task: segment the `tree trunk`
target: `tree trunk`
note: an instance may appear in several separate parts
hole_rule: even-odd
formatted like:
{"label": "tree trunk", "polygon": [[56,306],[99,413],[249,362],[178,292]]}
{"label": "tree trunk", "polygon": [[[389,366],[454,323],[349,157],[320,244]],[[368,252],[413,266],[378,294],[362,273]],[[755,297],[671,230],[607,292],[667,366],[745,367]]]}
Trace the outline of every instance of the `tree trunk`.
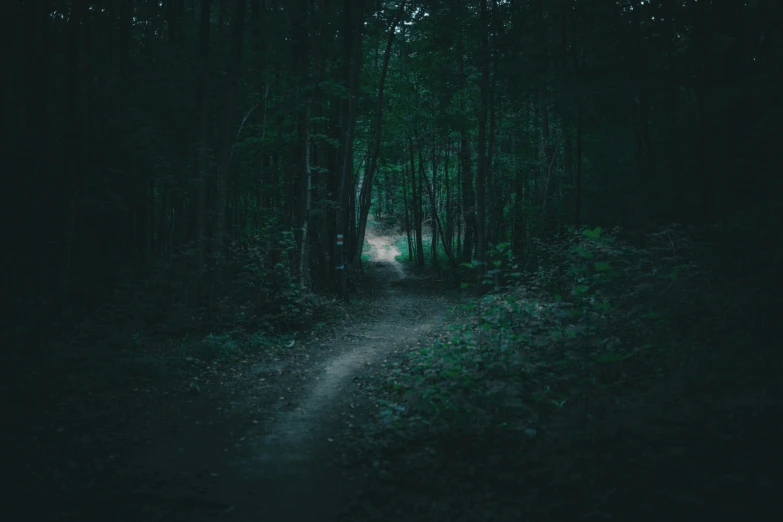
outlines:
{"label": "tree trunk", "polygon": [[473,257],[473,249],[476,226],[475,201],[470,156],[469,136],[467,131],[461,132],[460,147],[461,173],[462,207],[464,223],[463,262],[470,262]]}
{"label": "tree trunk", "polygon": [[438,164],[437,147],[433,138],[432,149],[432,188],[433,196],[431,199],[431,212],[432,227],[431,261],[433,268],[437,271],[439,268],[437,254],[437,239],[438,235],[437,216],[437,193],[436,188]]}
{"label": "tree trunk", "polygon": [[221,135],[221,159],[217,174],[216,187],[216,246],[215,259],[219,275],[223,267],[226,250],[228,188],[232,142],[234,135],[232,123],[235,119],[237,110],[236,101],[239,78],[239,71],[243,49],[246,8],[246,0],[234,0],[233,30],[227,69],[227,83],[222,114]]}
{"label": "tree trunk", "polygon": [[[470,157],[470,146],[468,130],[462,125],[460,131],[460,149],[459,153],[461,173],[460,188],[462,192],[462,210],[465,224],[462,257],[463,262],[470,262],[473,257],[474,240],[476,228],[476,213],[472,171]],[[464,89],[468,88],[464,64],[464,34],[460,33],[457,42],[460,81]],[[467,111],[465,100],[461,98],[460,105],[460,112],[464,115]],[[462,1],[458,0],[458,13],[462,17]]]}
{"label": "tree trunk", "polygon": [[82,79],[82,67],[81,52],[83,48],[83,27],[86,22],[84,18],[87,6],[85,0],[72,0],[70,18],[68,22],[66,89],[66,104],[65,121],[69,127],[67,142],[67,171],[64,199],[65,203],[62,216],[64,224],[60,240],[61,248],[61,260],[59,278],[59,303],[63,315],[70,315],[71,305],[71,286],[73,254],[76,224],[77,203],[84,183],[83,152],[84,135],[83,112],[81,91]]}
{"label": "tree trunk", "polygon": [[[433,217],[435,226],[439,228],[441,233],[440,235],[443,247],[449,261],[449,265],[450,273],[455,284],[455,286],[459,287],[460,283],[457,267],[456,257],[451,247],[446,240],[446,236],[443,232],[443,228],[436,210],[433,210]],[[436,201],[434,188],[434,184],[431,185],[430,181],[425,179],[425,185],[427,189],[431,206],[434,209],[436,209]],[[426,177],[422,169],[422,176]]]}
{"label": "tree trunk", "polygon": [[451,149],[451,141],[447,139],[444,154],[444,180],[446,195],[445,203],[446,223],[445,232],[446,236],[445,240],[452,248],[454,243],[453,238],[453,218],[452,211],[451,188],[449,169],[449,164]]}
{"label": "tree trunk", "polygon": [[424,266],[424,255],[421,216],[421,195],[417,185],[417,181],[413,138],[409,135],[409,146],[410,168],[412,183],[412,208],[415,236],[415,244],[416,262],[417,266]]}
{"label": "tree trunk", "polygon": [[486,195],[485,186],[487,175],[487,162],[486,149],[489,84],[489,57],[487,0],[480,0],[481,35],[481,74],[479,83],[480,101],[478,120],[478,159],[476,183],[477,201],[476,256],[479,263],[478,277],[482,280],[486,269]]}
{"label": "tree trunk", "polygon": [[408,168],[403,164],[402,171],[402,188],[403,192],[404,214],[404,224],[407,236],[408,252],[408,262],[412,261],[414,253],[411,235],[411,230],[409,216],[409,207],[407,195],[407,186],[405,173]]}
{"label": "tree trunk", "polygon": [[543,183],[542,197],[541,222],[538,227],[541,231],[545,231],[550,222],[548,218],[547,211],[549,195],[550,182],[555,156],[554,152],[555,148],[551,143],[550,130],[548,112],[548,105],[543,95],[539,94],[539,99],[541,119],[542,139],[542,149],[545,162],[544,165],[544,174],[546,177]]}
{"label": "tree trunk", "polygon": [[[514,206],[514,218],[512,234],[512,251],[517,259],[521,259],[523,255],[526,237],[525,202],[526,186],[527,182],[526,175],[526,167],[520,168],[517,164],[517,159],[518,155],[514,154],[515,189]],[[516,136],[512,134],[512,150],[516,150]]]}
{"label": "tree trunk", "polygon": [[464,259],[462,248],[462,224],[464,220],[464,212],[463,197],[462,182],[463,176],[460,159],[461,155],[460,150],[461,150],[460,145],[458,142],[457,157],[457,174],[455,179],[456,185],[456,204],[457,208],[456,217],[456,253]]}
{"label": "tree trunk", "polygon": [[576,164],[575,189],[574,224],[578,229],[581,225],[582,188],[582,126],[583,112],[580,106],[578,111],[577,120],[576,145]]}
{"label": "tree trunk", "polygon": [[[489,196],[486,203],[488,215],[488,225],[487,239],[490,246],[494,247],[498,242],[499,230],[503,209],[501,184],[496,182],[493,173],[493,160],[495,149],[497,114],[496,99],[495,95],[498,75],[499,52],[497,48],[500,28],[498,21],[498,11],[497,0],[493,0],[491,17],[493,29],[496,33],[493,38],[492,66],[493,64],[492,81],[487,95],[489,106],[489,127],[486,156],[486,191]],[[489,54],[489,44],[487,40],[487,54]],[[489,61],[490,57],[486,56],[485,60]]]}
{"label": "tree trunk", "polygon": [[381,144],[381,129],[383,109],[383,100],[384,86],[396,28],[403,16],[406,0],[402,0],[397,14],[390,27],[380,78],[376,104],[375,127],[375,136],[369,165],[366,171],[360,199],[360,211],[357,238],[354,255],[355,263],[360,266],[366,226],[371,202],[373,179]]}
{"label": "tree trunk", "polygon": [[359,92],[359,81],[361,66],[364,4],[363,0],[346,0],[344,6],[344,38],[343,42],[344,80],[349,87],[350,98],[345,104],[343,124],[345,128],[340,155],[339,209],[337,213],[336,233],[343,236],[341,242],[335,242],[334,258],[335,262],[335,277],[338,295],[343,299],[347,298],[345,266],[346,253],[350,253],[353,235],[349,227],[349,219],[353,223],[352,207],[350,203],[353,181],[353,149],[357,110],[357,99]]}
{"label": "tree trunk", "polygon": [[207,237],[206,221],[207,213],[207,156],[208,122],[209,61],[210,28],[211,0],[202,0],[199,24],[199,73],[196,94],[196,100],[197,128],[198,128],[195,166],[198,183],[198,200],[196,208],[196,238],[198,246],[197,270],[202,271],[206,263]]}
{"label": "tree trunk", "polygon": [[298,163],[297,167],[300,191],[300,202],[299,215],[301,235],[299,242],[298,269],[300,287],[307,288],[309,283],[308,229],[309,225],[309,216],[311,209],[311,197],[312,183],[310,161],[310,143],[309,130],[310,108],[308,103],[308,108],[300,114],[298,126],[299,140]]}
{"label": "tree trunk", "polygon": [[[308,246],[308,235],[309,217],[311,202],[311,188],[309,122],[311,106],[315,93],[313,92],[306,104],[298,110],[297,120],[296,167],[294,190],[296,204],[294,209],[296,228],[295,236],[297,245],[296,269],[300,287],[305,288],[309,283]],[[310,56],[308,0],[299,0],[292,16],[294,71],[295,77],[304,91],[309,80],[309,64]]]}

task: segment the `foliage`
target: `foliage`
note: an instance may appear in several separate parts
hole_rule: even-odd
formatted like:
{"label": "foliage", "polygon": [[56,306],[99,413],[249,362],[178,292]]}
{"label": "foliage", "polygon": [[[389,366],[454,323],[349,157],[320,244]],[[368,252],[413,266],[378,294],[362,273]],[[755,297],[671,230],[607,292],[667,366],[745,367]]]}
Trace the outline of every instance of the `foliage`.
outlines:
{"label": "foliage", "polygon": [[[573,509],[597,509],[610,514],[626,508],[621,497],[602,505],[599,485],[617,484],[614,472],[625,465],[612,459],[603,470],[578,453],[565,462],[557,459],[560,452],[593,452],[594,459],[609,459],[600,449],[620,429],[631,429],[646,445],[659,431],[660,407],[673,401],[686,401],[701,412],[701,393],[728,395],[753,393],[766,356],[757,353],[738,364],[735,346],[715,351],[712,345],[722,334],[717,332],[705,343],[704,326],[726,321],[736,326],[745,320],[728,315],[727,298],[710,286],[707,268],[696,261],[714,256],[716,246],[694,243],[693,237],[706,238],[704,231],[672,226],[649,236],[644,246],[636,246],[621,238],[621,232],[596,229],[573,230],[559,239],[540,246],[542,268],[526,274],[520,283],[472,298],[452,312],[451,328],[432,343],[410,352],[385,372],[389,399],[378,406],[378,426],[370,433],[383,469],[406,467],[397,451],[404,447],[423,469],[440,466],[444,473],[462,477],[467,460],[477,476],[508,473],[512,483],[520,466],[539,480],[571,484]],[[502,500],[543,521],[554,512],[566,516],[571,507],[553,507],[551,494],[513,499],[495,489]],[[650,466],[644,473],[670,473],[655,463],[655,453],[639,455],[633,440],[619,441],[617,450]],[[476,458],[462,454],[455,463],[452,445],[473,439]],[[618,486],[629,494],[644,486],[638,482]],[[687,422],[679,409],[666,422]],[[720,416],[746,415],[728,407]],[[571,475],[577,473],[592,482],[583,482]],[[577,497],[585,488],[592,497]]]}
{"label": "foliage", "polygon": [[[29,173],[9,178],[11,241],[27,254],[7,257],[4,268],[15,315],[6,322],[17,343],[36,332],[32,324],[85,319],[128,288],[153,292],[141,300],[202,322],[229,299],[245,273],[235,255],[276,260],[259,270],[278,270],[260,294],[293,293],[290,284],[329,294],[342,292],[342,282],[331,260],[336,229],[345,235],[348,266],[362,257],[357,203],[365,191],[380,222],[411,230],[421,267],[433,261],[424,235],[438,220],[456,258],[490,269],[495,260],[485,247],[506,243],[523,268],[538,254],[529,247],[585,223],[645,232],[657,222],[732,223],[734,238],[749,238],[755,223],[773,227],[776,180],[761,178],[777,140],[774,114],[780,113],[778,29],[780,10],[775,2],[477,2],[422,1],[410,4],[379,2],[345,17],[353,3],[305,3],[273,8],[265,2],[154,2],[131,0],[108,7],[89,0],[16,2],[9,10],[9,37],[20,46],[8,51],[9,79],[2,96],[6,124],[2,130],[10,165],[26,165]],[[385,39],[398,13],[405,25],[390,42],[376,174],[368,171]],[[435,260],[448,265],[436,236]],[[178,286],[176,293],[156,292],[160,285]],[[278,310],[273,296],[261,309]],[[341,182],[357,191],[338,194]],[[174,281],[147,284],[166,275]],[[742,31],[731,23],[743,19]]]}

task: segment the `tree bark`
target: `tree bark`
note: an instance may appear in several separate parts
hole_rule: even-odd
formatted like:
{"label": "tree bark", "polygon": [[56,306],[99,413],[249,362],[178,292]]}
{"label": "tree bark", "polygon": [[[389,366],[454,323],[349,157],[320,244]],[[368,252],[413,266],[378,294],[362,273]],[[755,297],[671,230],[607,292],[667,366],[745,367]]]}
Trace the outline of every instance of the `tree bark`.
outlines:
{"label": "tree bark", "polygon": [[65,190],[63,220],[64,225],[61,238],[62,253],[59,278],[59,304],[64,315],[70,315],[71,307],[71,285],[74,242],[75,238],[77,205],[84,183],[83,153],[84,131],[81,89],[82,81],[82,68],[81,51],[83,47],[83,29],[87,7],[85,0],[72,0],[70,16],[68,23],[67,58],[67,81],[65,122],[70,126],[67,141],[67,173]]}
{"label": "tree bark", "polygon": [[480,50],[481,74],[479,82],[480,102],[478,121],[478,136],[477,140],[478,159],[476,183],[477,201],[476,254],[478,264],[478,276],[481,280],[486,271],[486,193],[487,165],[486,145],[487,137],[487,125],[489,86],[489,62],[488,21],[487,0],[480,0],[481,46]]}
{"label": "tree bark", "polygon": [[450,173],[450,162],[452,151],[452,141],[448,139],[445,153],[444,166],[444,178],[446,181],[446,189],[447,193],[446,208],[447,217],[446,230],[448,242],[453,248],[454,242],[454,213],[451,184]]}
{"label": "tree bark", "polygon": [[347,299],[345,263],[353,241],[352,230],[349,230],[349,215],[353,224],[353,218],[350,201],[353,183],[353,149],[357,110],[357,100],[359,92],[359,80],[361,67],[364,6],[363,0],[344,0],[344,38],[343,42],[344,80],[349,87],[350,97],[345,104],[343,123],[345,128],[340,157],[339,209],[337,214],[336,233],[343,235],[343,243],[339,245],[335,241],[334,259],[336,263],[335,268],[335,277],[338,296]]}
{"label": "tree bark", "polygon": [[[497,116],[496,98],[495,94],[498,76],[499,60],[498,40],[501,26],[499,22],[499,9],[496,0],[492,0],[491,24],[493,28],[492,65],[493,69],[491,83],[488,87],[489,91],[487,95],[489,107],[489,126],[486,156],[486,189],[488,196],[486,204],[488,216],[488,228],[487,237],[488,243],[492,248],[498,243],[499,229],[501,223],[503,210],[501,184],[496,182],[493,173],[493,161],[495,149]],[[488,40],[486,54],[490,53]],[[485,59],[489,61],[490,57],[486,55]]]}
{"label": "tree bark", "polygon": [[407,195],[407,185],[405,173],[408,168],[403,164],[402,171],[402,188],[403,192],[404,214],[404,224],[407,237],[408,251],[408,262],[412,261],[414,253],[411,235],[411,230],[409,216],[409,207]]}
{"label": "tree bark", "polygon": [[437,193],[436,189],[438,165],[438,149],[433,138],[432,149],[432,188],[433,196],[431,200],[432,240],[431,251],[431,260],[433,268],[437,271],[439,268],[437,254],[437,241],[438,237],[437,214]]}
{"label": "tree bark", "polygon": [[197,269],[202,272],[206,262],[207,240],[206,218],[207,212],[207,156],[209,80],[209,62],[211,0],[202,0],[199,24],[199,73],[196,91],[197,137],[197,153],[194,163],[198,185],[198,191],[196,211],[196,238],[198,245]]}
{"label": "tree bark", "polygon": [[[424,255],[421,216],[421,196],[417,182],[413,136],[409,136],[409,145],[410,167],[412,191],[412,209],[414,225],[416,262],[417,266],[424,266]],[[419,181],[419,186],[422,184]]]}
{"label": "tree bark", "polygon": [[[297,139],[295,153],[295,159],[296,169],[293,180],[293,190],[295,225],[295,235],[297,251],[296,260],[296,273],[301,287],[306,287],[309,281],[308,258],[308,224],[311,200],[311,190],[309,136],[310,105],[312,98],[297,110]],[[292,47],[294,62],[294,74],[303,92],[306,92],[309,75],[310,45],[309,38],[309,0],[298,0],[292,14]]]}
{"label": "tree bark", "polygon": [[578,229],[581,225],[582,189],[582,128],[583,110],[579,107],[577,117],[576,146],[576,165],[575,188],[574,224]]}
{"label": "tree bark", "polygon": [[[425,179],[425,185],[427,189],[431,206],[434,209],[432,213],[435,225],[440,229],[440,235],[443,247],[449,261],[449,269],[455,286],[459,287],[460,282],[457,267],[456,257],[451,247],[446,240],[446,235],[444,234],[443,227],[438,215],[436,208],[436,201],[434,187],[430,182],[431,181]],[[422,176],[426,177],[422,169]]]}
{"label": "tree bark", "polygon": [[365,177],[360,198],[360,212],[357,239],[357,244],[354,248],[354,257],[356,266],[361,264],[361,256],[369,210],[371,202],[373,178],[381,145],[381,129],[383,109],[383,99],[384,87],[396,28],[403,16],[406,0],[402,0],[397,14],[389,29],[388,36],[381,73],[376,104],[375,127],[375,136],[369,165],[365,173]]}
{"label": "tree bark", "polygon": [[221,159],[217,174],[216,187],[216,246],[215,259],[219,274],[223,267],[226,249],[228,190],[232,141],[234,134],[232,130],[237,111],[236,101],[239,79],[239,71],[242,55],[244,39],[244,30],[246,14],[246,0],[234,0],[233,29],[227,69],[227,83],[222,114],[221,135]]}

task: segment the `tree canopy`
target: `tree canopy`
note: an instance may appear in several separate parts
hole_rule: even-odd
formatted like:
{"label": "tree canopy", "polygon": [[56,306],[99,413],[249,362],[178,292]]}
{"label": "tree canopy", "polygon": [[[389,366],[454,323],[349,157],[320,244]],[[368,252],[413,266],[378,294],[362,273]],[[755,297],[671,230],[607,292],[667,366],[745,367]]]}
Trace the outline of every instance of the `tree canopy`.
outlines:
{"label": "tree canopy", "polygon": [[781,6],[773,0],[734,2],[695,0],[417,0],[413,1],[141,0],[16,0],[6,7],[2,108],[7,180],[5,199],[7,247],[3,274],[17,313],[8,322],[28,325],[33,317],[75,316],[112,302],[135,301],[152,322],[163,312],[203,323],[219,313],[221,301],[253,290],[249,299],[260,313],[278,310],[307,290],[347,296],[352,275],[359,271],[367,216],[393,223],[408,232],[408,255],[419,265],[448,261],[455,277],[458,262],[492,263],[493,248],[505,243],[526,266],[536,263],[535,241],[558,235],[569,227],[620,226],[630,232],[651,230],[659,223],[717,224],[749,245],[769,245],[775,235],[763,231],[780,220],[774,200],[781,183],[773,173],[781,107]]}

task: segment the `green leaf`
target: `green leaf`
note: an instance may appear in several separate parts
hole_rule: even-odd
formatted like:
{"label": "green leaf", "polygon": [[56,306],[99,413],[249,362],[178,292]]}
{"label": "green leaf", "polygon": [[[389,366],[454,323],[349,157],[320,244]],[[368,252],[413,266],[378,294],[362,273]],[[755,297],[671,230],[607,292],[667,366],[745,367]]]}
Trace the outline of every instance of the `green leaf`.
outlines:
{"label": "green leaf", "polygon": [[594,269],[595,267],[596,271],[601,272],[606,271],[611,269],[610,264],[607,262],[595,262],[594,265]]}
{"label": "green leaf", "polygon": [[591,230],[589,229],[584,231],[584,233],[583,233],[587,238],[592,239],[596,239],[600,236],[601,232],[601,228],[602,227],[598,226],[594,228],[596,229]]}

